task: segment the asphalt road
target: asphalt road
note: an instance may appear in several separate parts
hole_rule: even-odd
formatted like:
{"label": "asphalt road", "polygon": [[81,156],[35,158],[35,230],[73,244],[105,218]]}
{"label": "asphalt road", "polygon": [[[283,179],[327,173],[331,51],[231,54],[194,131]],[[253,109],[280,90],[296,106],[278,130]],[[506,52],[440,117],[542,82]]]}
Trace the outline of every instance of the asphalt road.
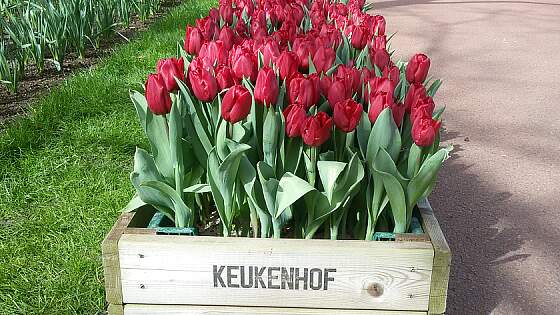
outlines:
{"label": "asphalt road", "polygon": [[435,191],[430,199],[453,253],[453,258],[447,309],[449,314],[560,314],[560,19],[560,1],[473,1],[388,0],[375,2],[374,11],[386,16],[388,33],[398,31],[391,43],[397,54],[407,60],[414,52],[424,52],[432,58],[432,75],[443,79],[444,83],[436,98],[436,104],[447,106],[444,125],[446,142],[455,144],[455,152],[442,171]]}

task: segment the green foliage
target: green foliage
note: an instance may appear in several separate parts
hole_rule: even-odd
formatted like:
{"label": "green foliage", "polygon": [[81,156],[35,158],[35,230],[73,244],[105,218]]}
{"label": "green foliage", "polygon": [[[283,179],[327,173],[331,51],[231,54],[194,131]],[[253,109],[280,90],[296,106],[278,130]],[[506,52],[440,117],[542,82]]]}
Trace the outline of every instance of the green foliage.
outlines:
{"label": "green foliage", "polygon": [[[15,93],[18,81],[23,75],[23,69],[29,65],[35,67],[39,73],[43,71],[45,62],[52,62],[60,72],[67,53],[72,51],[77,53],[79,57],[84,57],[87,48],[99,48],[101,41],[111,35],[119,25],[128,26],[133,16],[138,16],[141,20],[145,20],[159,10],[161,0],[57,0],[53,1],[43,0],[20,1],[16,0],[2,0],[0,7],[0,44],[10,49],[0,49],[0,83],[6,84]],[[11,66],[8,72],[6,64]]]}

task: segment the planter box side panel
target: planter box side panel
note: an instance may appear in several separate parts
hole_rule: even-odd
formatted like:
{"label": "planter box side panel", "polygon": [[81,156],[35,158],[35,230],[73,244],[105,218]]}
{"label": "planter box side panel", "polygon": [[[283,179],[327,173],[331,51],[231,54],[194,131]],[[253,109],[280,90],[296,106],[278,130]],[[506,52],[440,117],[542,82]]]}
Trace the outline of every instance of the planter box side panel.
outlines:
{"label": "planter box side panel", "polygon": [[437,220],[434,215],[433,211],[430,204],[426,198],[418,203],[423,221],[423,228],[429,236],[434,249],[434,257],[431,284],[430,297],[428,314],[444,314],[446,309],[446,305],[451,259],[451,252],[446,240]]}
{"label": "planter box side panel", "polygon": [[124,307],[124,315],[208,315],[426,315],[426,312],[403,311],[387,311],[365,310],[319,309],[285,308],[255,307],[240,307],[218,306],[197,306],[175,305],[157,305],[135,304],[129,304]]}
{"label": "planter box side panel", "polygon": [[119,243],[123,296],[123,303],[203,305],[258,306],[310,308],[332,308],[428,311],[431,273],[433,260],[433,248],[429,242],[385,242],[306,240],[280,240],[260,239],[129,234],[123,234]]}

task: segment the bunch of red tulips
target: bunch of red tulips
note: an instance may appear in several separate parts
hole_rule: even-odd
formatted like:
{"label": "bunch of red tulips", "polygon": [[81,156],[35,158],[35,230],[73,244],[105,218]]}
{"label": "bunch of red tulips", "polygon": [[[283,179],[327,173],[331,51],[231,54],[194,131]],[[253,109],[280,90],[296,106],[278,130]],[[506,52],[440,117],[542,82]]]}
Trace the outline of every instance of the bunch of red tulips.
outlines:
{"label": "bunch of red tulips", "polygon": [[170,218],[180,227],[202,226],[207,220],[206,210],[214,206],[220,216],[224,235],[283,236],[312,238],[323,225],[322,235],[338,238],[340,226],[345,236],[372,240],[375,230],[408,231],[416,202],[431,191],[437,172],[450,149],[439,149],[440,109],[436,111],[433,96],[442,82],[428,77],[430,60],[425,54],[416,54],[408,62],[392,61],[384,16],[368,14],[363,0],[336,1],[280,0],[221,0],[218,9],[211,9],[208,15],[187,28],[182,50],[177,57],[158,61],[156,74],[148,75],[145,97],[136,92],[131,95],[152,147],[152,155],[138,149],[131,179],[137,190],[136,202],[151,204]]}

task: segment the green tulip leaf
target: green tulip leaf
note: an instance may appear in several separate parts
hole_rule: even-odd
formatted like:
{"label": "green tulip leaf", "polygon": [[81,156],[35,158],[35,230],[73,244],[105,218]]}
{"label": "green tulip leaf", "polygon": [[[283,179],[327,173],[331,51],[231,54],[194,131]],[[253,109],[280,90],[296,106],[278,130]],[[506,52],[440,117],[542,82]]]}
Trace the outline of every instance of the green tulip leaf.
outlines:
{"label": "green tulip leaf", "polygon": [[408,205],[411,209],[424,194],[429,187],[436,180],[436,176],[444,161],[449,157],[449,152],[453,149],[451,147],[441,149],[423,163],[419,171],[411,180],[407,188],[407,197]]}
{"label": "green tulip leaf", "polygon": [[279,120],[277,114],[272,106],[268,108],[264,122],[263,129],[266,132],[263,132],[263,147],[264,161],[273,168],[276,168],[277,150],[278,146]]}
{"label": "green tulip leaf", "polygon": [[365,160],[367,151],[368,140],[370,136],[372,127],[367,113],[364,111],[361,116],[360,121],[356,129],[356,133],[358,141],[359,148],[362,156]]}
{"label": "green tulip leaf", "polygon": [[336,183],[342,173],[345,169],[348,164],[343,162],[329,161],[317,161],[317,167],[322,184],[325,190],[326,195],[330,203],[332,203],[333,195],[336,187]]}
{"label": "green tulip leaf", "polygon": [[184,189],[183,191],[186,193],[209,193],[211,192],[211,188],[210,185],[206,184],[195,184]]}
{"label": "green tulip leaf", "polygon": [[128,203],[121,211],[121,212],[126,213],[135,211],[141,207],[146,205],[148,204],[144,202],[136,192],[135,194]]}
{"label": "green tulip leaf", "polygon": [[383,182],[391,208],[393,216],[395,223],[394,233],[405,233],[407,229],[407,224],[408,220],[407,213],[406,197],[402,186],[396,178],[390,174],[383,172],[379,172],[383,179]]}
{"label": "green tulip leaf", "polygon": [[191,209],[186,205],[179,194],[173,188],[166,184],[162,182],[156,181],[145,181],[140,184],[144,187],[149,187],[160,192],[161,195],[166,197],[172,202],[175,215],[175,222],[178,227],[190,227],[189,223],[193,214]]}
{"label": "green tulip leaf", "polygon": [[387,108],[381,112],[372,128],[368,141],[367,153],[366,154],[366,159],[371,170],[380,147],[387,150],[393,160],[397,161],[401,148],[401,139],[399,131],[392,117],[391,109]]}
{"label": "green tulip leaf", "polygon": [[282,177],[279,182],[277,191],[276,196],[276,213],[275,218],[279,218],[288,207],[289,207],[303,196],[314,189],[308,182],[291,173],[287,172]]}

